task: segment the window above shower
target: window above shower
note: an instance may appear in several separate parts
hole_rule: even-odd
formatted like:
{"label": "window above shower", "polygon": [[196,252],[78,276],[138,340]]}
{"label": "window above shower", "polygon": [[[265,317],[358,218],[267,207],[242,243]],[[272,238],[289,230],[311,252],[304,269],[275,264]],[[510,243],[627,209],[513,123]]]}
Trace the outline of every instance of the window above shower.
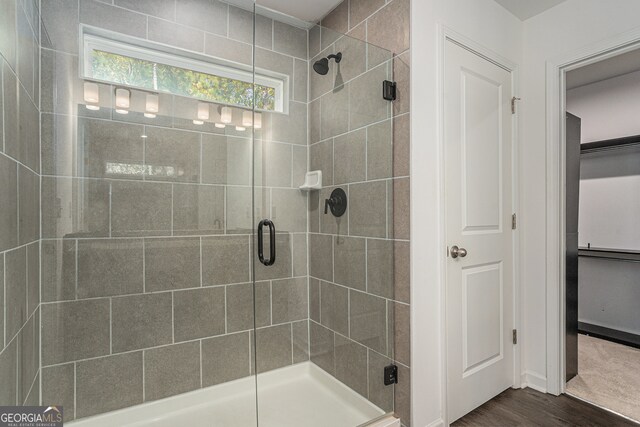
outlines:
{"label": "window above shower", "polygon": [[197,54],[101,30],[82,25],[81,30],[82,46],[81,77],[88,80],[156,92],[160,92],[197,99],[202,101],[235,106],[248,109],[254,108],[262,111],[277,112],[286,112],[288,76],[270,72],[253,72],[252,67],[216,58],[198,58]]}

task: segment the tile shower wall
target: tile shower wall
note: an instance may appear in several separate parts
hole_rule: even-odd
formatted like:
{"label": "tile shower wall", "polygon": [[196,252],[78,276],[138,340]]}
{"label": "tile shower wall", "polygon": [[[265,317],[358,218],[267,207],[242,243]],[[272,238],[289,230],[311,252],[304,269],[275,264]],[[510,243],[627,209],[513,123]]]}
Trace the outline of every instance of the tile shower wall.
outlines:
{"label": "tile shower wall", "polygon": [[[410,63],[409,40],[409,0],[345,0],[309,32],[310,65],[331,53],[342,52],[344,58],[338,67],[332,61],[329,74],[324,77],[309,71],[309,146],[310,170],[322,170],[325,188],[311,196],[309,204],[309,254],[310,348],[312,361],[386,411],[395,410],[406,427],[410,425],[409,258],[409,122],[409,79]],[[324,202],[335,187],[341,187],[348,193],[348,211],[340,218],[324,214]],[[393,361],[399,368],[399,382],[394,389],[383,385],[383,368]],[[384,79],[395,80],[398,86],[398,99],[392,103],[382,100],[380,88]]]}
{"label": "tile shower wall", "polygon": [[[132,91],[132,112],[125,116],[112,112],[113,87],[101,87],[99,111],[88,111],[82,104],[82,83],[78,78],[78,27],[80,23],[246,64],[252,64],[252,13],[215,1],[127,1],[61,0],[42,2],[42,386],[42,402],[64,404],[66,420],[80,418],[205,387],[309,359],[308,348],[307,198],[296,189],[302,184],[307,166],[307,32],[258,16],[256,66],[289,76],[289,114],[263,114],[263,127],[255,136],[255,213],[252,209],[251,133],[218,129],[208,122],[201,126],[192,124],[196,111],[195,101],[161,94],[158,118],[147,119],[136,108],[145,94]],[[252,366],[253,293],[251,281],[251,248],[252,212],[257,218],[272,217],[278,228],[278,263],[272,268],[256,267],[257,368]],[[168,165],[180,172],[172,176],[161,172]]]}
{"label": "tile shower wall", "polygon": [[0,376],[2,385],[0,389],[0,405],[32,405],[38,403],[39,391],[39,266],[40,157],[39,152],[40,137],[39,124],[39,34],[37,1],[27,1],[6,0],[0,3],[0,140],[0,286]]}

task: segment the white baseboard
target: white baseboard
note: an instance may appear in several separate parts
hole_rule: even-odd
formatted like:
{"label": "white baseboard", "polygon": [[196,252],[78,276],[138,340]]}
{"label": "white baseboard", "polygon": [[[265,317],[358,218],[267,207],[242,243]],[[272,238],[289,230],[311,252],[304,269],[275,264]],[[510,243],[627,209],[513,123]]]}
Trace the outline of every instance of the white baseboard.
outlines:
{"label": "white baseboard", "polygon": [[444,420],[442,419],[438,419],[434,421],[425,426],[426,427],[444,427],[445,425]]}
{"label": "white baseboard", "polygon": [[545,393],[547,392],[547,381],[546,377],[536,373],[529,371],[525,371],[522,375],[521,380],[522,378],[522,383],[521,387],[524,388],[529,387],[535,390]]}

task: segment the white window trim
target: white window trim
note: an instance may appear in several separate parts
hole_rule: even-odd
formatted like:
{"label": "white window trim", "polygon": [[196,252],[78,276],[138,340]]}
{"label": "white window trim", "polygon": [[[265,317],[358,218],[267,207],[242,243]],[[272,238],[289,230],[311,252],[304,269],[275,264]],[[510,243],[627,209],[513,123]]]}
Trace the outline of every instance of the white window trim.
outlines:
{"label": "white window trim", "polygon": [[[251,66],[217,58],[202,55],[168,46],[91,27],[81,25],[80,29],[82,44],[80,63],[80,72],[81,78],[97,81],[101,80],[93,78],[90,61],[92,51],[96,50],[162,64],[236,80],[248,83],[275,88],[275,101],[274,110],[262,110],[269,112],[288,113],[288,98],[289,76],[256,68],[254,72]],[[208,100],[208,102],[245,108],[248,107],[231,104],[220,101]],[[115,84],[111,81],[102,81],[106,83]],[[173,94],[179,96],[184,96],[179,94]],[[145,90],[149,88],[139,88]]]}

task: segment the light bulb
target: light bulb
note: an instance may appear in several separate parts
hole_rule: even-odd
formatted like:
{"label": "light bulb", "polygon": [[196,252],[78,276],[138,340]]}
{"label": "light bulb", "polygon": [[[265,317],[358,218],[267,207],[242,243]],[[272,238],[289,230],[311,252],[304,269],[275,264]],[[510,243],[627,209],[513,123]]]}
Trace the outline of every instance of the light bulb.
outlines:
{"label": "light bulb", "polygon": [[158,95],[154,94],[147,94],[146,96],[145,117],[154,118],[156,117],[156,113],[158,113],[159,109],[159,99]]}
{"label": "light bulb", "polygon": [[201,102],[198,103],[197,114],[197,118],[204,121],[209,119],[209,104]]}
{"label": "light bulb", "polygon": [[252,126],[253,122],[253,118],[252,115],[253,115],[252,111],[243,111],[242,118],[242,126],[248,127]]}
{"label": "light bulb", "polygon": [[144,113],[144,117],[149,118],[156,118],[156,114],[154,113]]}
{"label": "light bulb", "polygon": [[99,88],[98,84],[91,82],[84,82],[84,98],[85,102],[95,104],[99,102]]}
{"label": "light bulb", "polygon": [[130,106],[130,91],[126,89],[118,88],[116,91],[116,107],[115,111],[119,114],[128,114],[129,112],[128,110]]}
{"label": "light bulb", "polygon": [[244,127],[240,126],[236,126],[236,131],[244,131],[247,129]]}
{"label": "light bulb", "polygon": [[215,127],[217,128],[221,128],[222,129],[226,128],[226,124],[222,123],[215,123]]}
{"label": "light bulb", "polygon": [[91,82],[84,82],[84,99],[87,104],[85,105],[88,110],[96,111],[100,109],[99,104],[98,106],[99,100],[99,88],[98,84]]}
{"label": "light bulb", "polygon": [[231,123],[232,119],[232,109],[229,107],[222,107],[221,110],[221,122],[227,124]]}
{"label": "light bulb", "polygon": [[204,123],[204,121],[195,119],[193,121],[194,126],[195,125],[203,125]]}

